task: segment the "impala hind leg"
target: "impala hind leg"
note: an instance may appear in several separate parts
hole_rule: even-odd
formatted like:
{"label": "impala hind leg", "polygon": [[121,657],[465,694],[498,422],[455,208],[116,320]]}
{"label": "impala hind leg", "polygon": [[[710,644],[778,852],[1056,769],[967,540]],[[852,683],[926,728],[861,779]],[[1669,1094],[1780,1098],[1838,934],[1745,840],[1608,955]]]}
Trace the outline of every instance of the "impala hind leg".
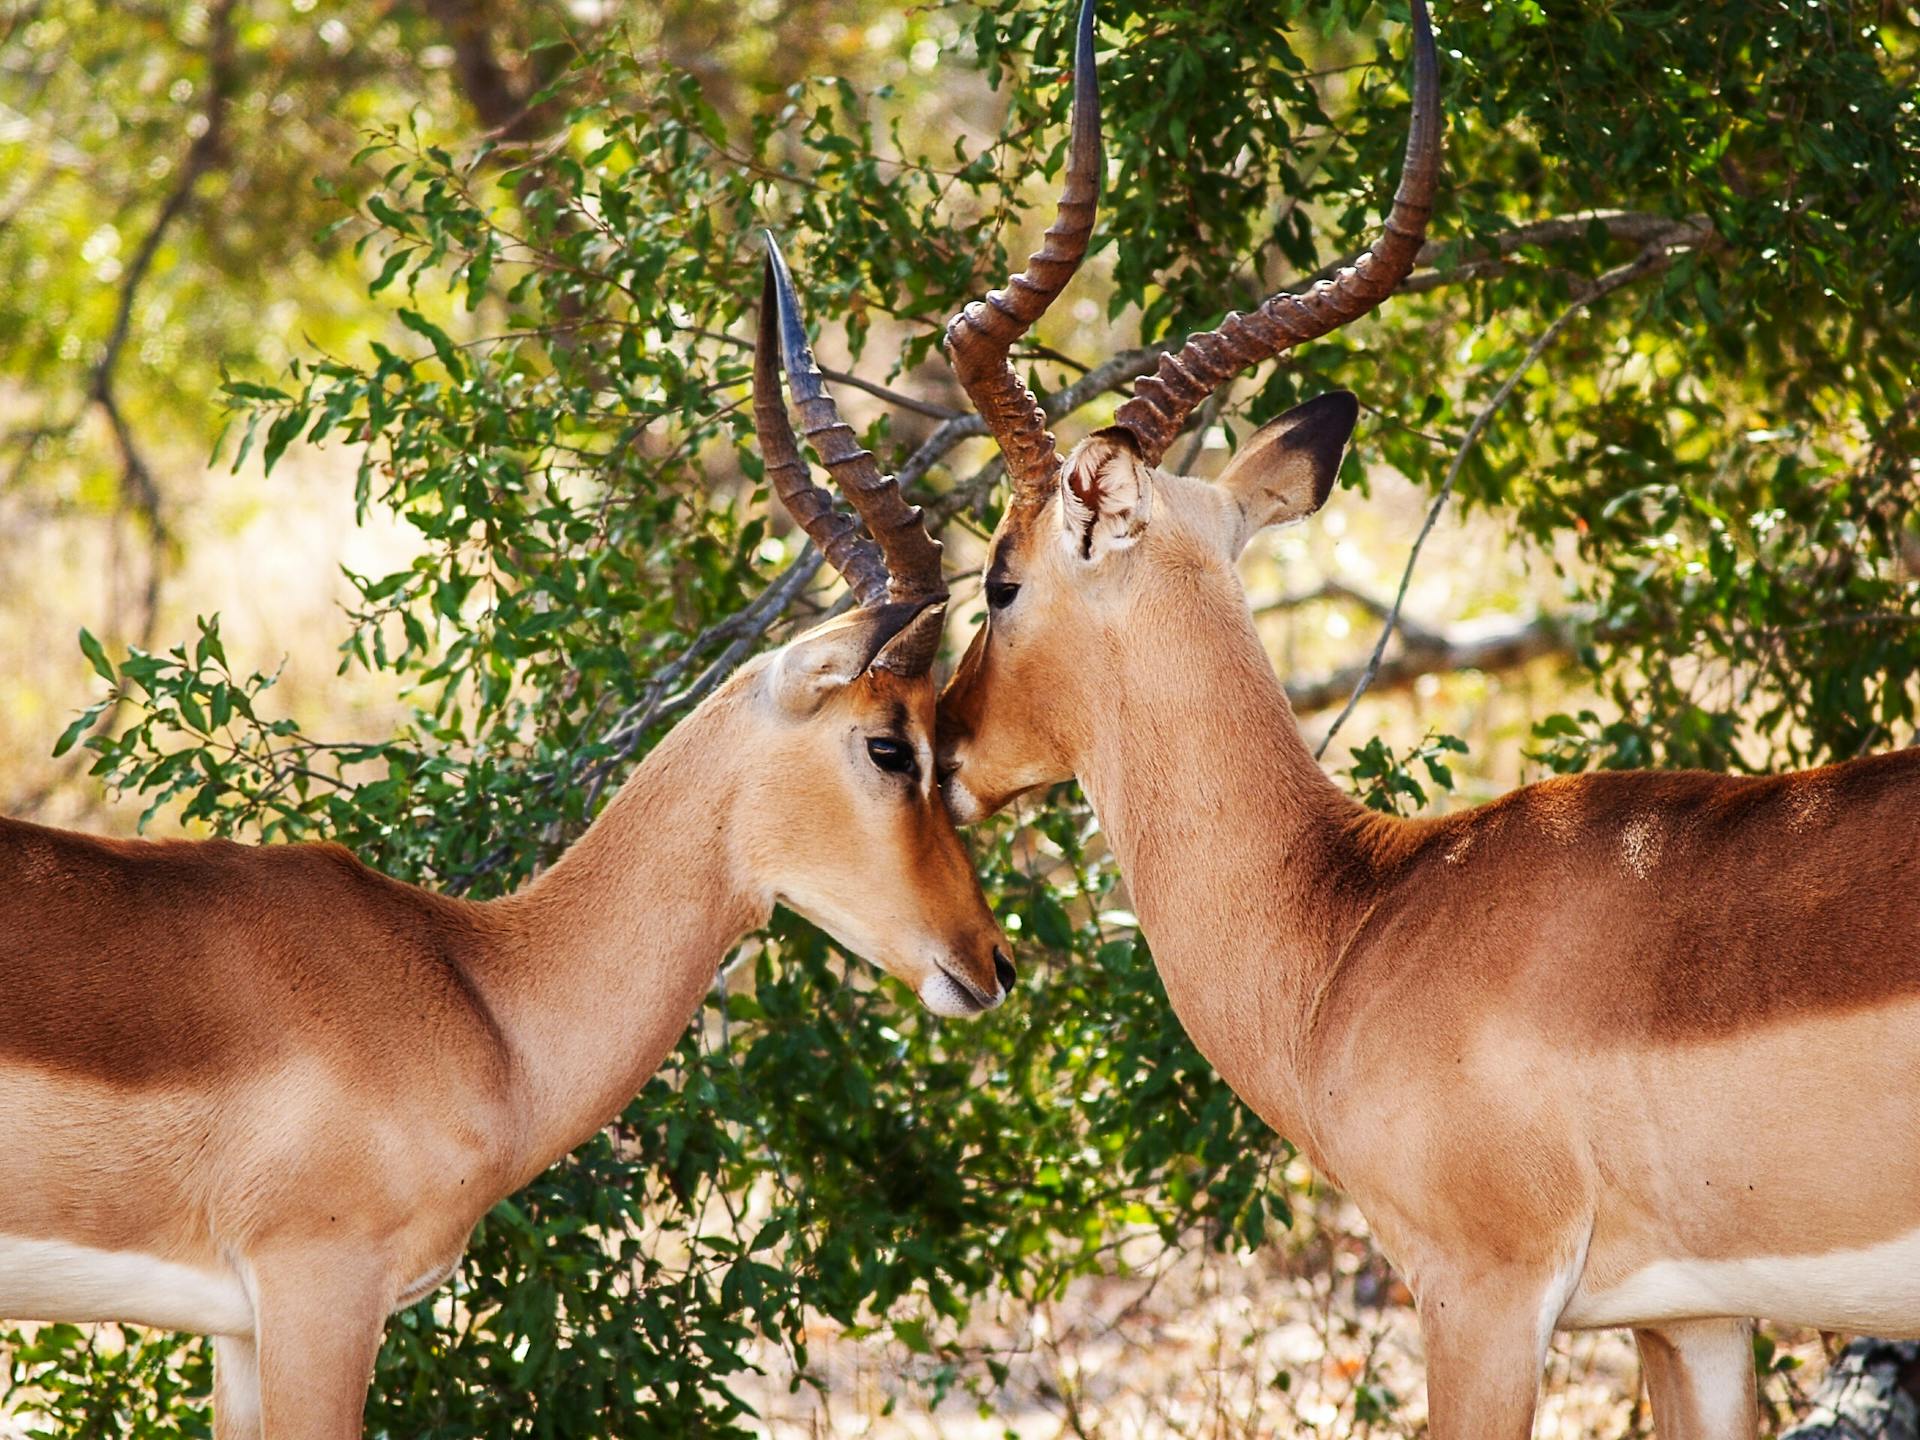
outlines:
{"label": "impala hind leg", "polygon": [[319,1257],[256,1262],[259,1411],[264,1440],[361,1440],[365,1405],[391,1296],[382,1268],[329,1253]]}
{"label": "impala hind leg", "polygon": [[1441,1286],[1424,1285],[1418,1301],[1426,1357],[1430,1440],[1527,1440],[1531,1435],[1551,1318],[1544,1315],[1549,1284],[1533,1277],[1510,1277],[1495,1273]]}
{"label": "impala hind leg", "polygon": [[214,1366],[213,1420],[215,1440],[262,1440],[258,1354],[252,1337],[217,1336],[213,1338]]}
{"label": "impala hind leg", "polygon": [[1658,1440],[1754,1440],[1758,1423],[1751,1328],[1745,1319],[1715,1319],[1670,1324],[1657,1329],[1636,1329],[1635,1336],[1644,1372]]}

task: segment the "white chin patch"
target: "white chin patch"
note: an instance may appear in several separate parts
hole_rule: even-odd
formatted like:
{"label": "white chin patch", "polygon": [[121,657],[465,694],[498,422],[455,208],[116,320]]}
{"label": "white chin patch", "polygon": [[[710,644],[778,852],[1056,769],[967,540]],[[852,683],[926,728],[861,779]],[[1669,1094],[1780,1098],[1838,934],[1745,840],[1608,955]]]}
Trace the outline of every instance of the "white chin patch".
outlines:
{"label": "white chin patch", "polygon": [[983,818],[983,808],[978,800],[962,781],[956,778],[948,782],[942,794],[951,817],[956,823],[965,824]]}
{"label": "white chin patch", "polygon": [[950,1018],[968,1018],[981,1013],[982,1007],[953,979],[942,971],[936,971],[933,977],[920,988],[919,997],[923,1005],[934,1014]]}

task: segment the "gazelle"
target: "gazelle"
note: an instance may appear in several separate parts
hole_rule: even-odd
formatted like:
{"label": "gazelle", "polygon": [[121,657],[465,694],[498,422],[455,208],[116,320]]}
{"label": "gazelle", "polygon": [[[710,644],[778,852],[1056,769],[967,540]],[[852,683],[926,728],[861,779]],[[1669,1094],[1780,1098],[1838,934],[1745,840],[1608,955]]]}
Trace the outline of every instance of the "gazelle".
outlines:
{"label": "gazelle", "polygon": [[[0,820],[0,1315],[13,1320],[128,1321],[212,1334],[216,1353],[215,1423],[220,1440],[344,1440],[357,1436],[385,1317],[442,1284],[483,1212],[589,1136],[634,1095],[681,1035],[727,951],[783,902],[906,982],[932,1011],[959,1017],[999,1004],[1015,973],[933,780],[933,661],[945,602],[938,545],[833,413],[775,256],[770,256],[754,377],[754,418],[773,487],[861,604],[746,667],[667,736],[562,860],[515,895],[488,904],[454,900],[385,878],[338,846],[110,841]],[[873,536],[810,481],[778,390],[777,332],[804,424]]]}
{"label": "gazelle", "polygon": [[1327,500],[1357,414],[1351,394],[1322,395],[1256,431],[1211,485],[1157,468],[1187,415],[1231,374],[1367,313],[1410,269],[1435,193],[1440,127],[1433,39],[1420,0],[1413,0],[1414,114],[1403,177],[1381,239],[1356,265],[1299,297],[1280,294],[1166,357],[1115,416],[1062,460],[1007,350],[1060,293],[1086,250],[1101,162],[1090,38],[1083,24],[1068,174],[1057,221],[1025,274],[956,317],[947,334],[954,366],[1005,455],[1013,489],[984,573],[988,615],[941,700],[942,783],[957,819],[980,818],[1035,787],[1077,776],[1100,818],[1177,1015],[1237,1093],[1359,1204],[1418,1299],[1436,1440],[1529,1434],[1546,1343],[1555,1328],[1634,1326],[1663,1437],[1751,1436],[1757,1419],[1748,1315],[1871,1333],[1920,1333],[1920,749],[1778,778],[1622,772],[1549,780],[1467,813],[1410,822],[1367,813],[1332,784],[1306,748],[1253,625],[1234,562],[1257,530],[1306,518]]}

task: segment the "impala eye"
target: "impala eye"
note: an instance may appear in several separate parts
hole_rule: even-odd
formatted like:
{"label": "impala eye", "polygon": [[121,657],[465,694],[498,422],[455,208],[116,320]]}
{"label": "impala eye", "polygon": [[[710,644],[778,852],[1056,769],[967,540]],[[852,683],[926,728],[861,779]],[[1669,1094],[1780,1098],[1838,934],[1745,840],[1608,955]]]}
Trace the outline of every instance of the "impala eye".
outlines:
{"label": "impala eye", "polygon": [[867,750],[870,758],[877,768],[887,773],[911,776],[917,774],[917,759],[912,746],[900,740],[882,737],[874,737],[867,740]]}
{"label": "impala eye", "polygon": [[1003,609],[1012,603],[1019,593],[1020,587],[1018,583],[1002,579],[987,581],[985,592],[990,609],[997,610]]}

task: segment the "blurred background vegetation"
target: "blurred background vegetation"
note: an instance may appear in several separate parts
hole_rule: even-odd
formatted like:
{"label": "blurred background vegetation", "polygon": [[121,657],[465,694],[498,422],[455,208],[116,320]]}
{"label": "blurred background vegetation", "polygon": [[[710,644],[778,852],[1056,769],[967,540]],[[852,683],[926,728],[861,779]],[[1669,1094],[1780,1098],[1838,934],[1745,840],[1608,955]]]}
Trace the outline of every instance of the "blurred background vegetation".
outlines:
{"label": "blurred background vegetation", "polygon": [[[822,585],[745,613],[775,577],[809,563],[762,489],[742,407],[762,225],[783,236],[844,406],[944,524],[964,644],[999,473],[936,350],[942,322],[1036,240],[1064,142],[1067,5],[793,1],[3,0],[0,37],[0,809],[99,831],[339,838],[390,874],[483,896],[511,888],[578,834],[610,787],[724,670],[834,602]],[[1243,380],[1172,455],[1210,474],[1249,425],[1336,384],[1366,407],[1342,492],[1315,522],[1257,544],[1245,574],[1277,663],[1317,744],[1358,684],[1404,579],[1406,597],[1372,683],[1326,756],[1375,805],[1469,804],[1541,773],[1599,765],[1798,766],[1913,742],[1919,686],[1920,8],[1895,0],[1440,0],[1449,169],[1430,248],[1406,293],[1364,323]],[[392,1324],[368,1420],[387,1436],[913,1433],[1049,1435],[1413,1431],[1423,1408],[1397,1293],[1356,1222],[1221,1085],[1172,1023],[1091,816],[1072,789],[975,837],[992,896],[1024,953],[1020,997],[983,1023],[941,1023],[786,917],[729,963],[680,1052],[614,1128],[489,1217],[453,1286]],[[1070,440],[1105,418],[1160,345],[1354,253],[1392,190],[1406,121],[1404,4],[1361,0],[1105,0],[1100,45],[1109,168],[1093,259],[1021,357]],[[43,1326],[5,1341],[17,1422],[56,1436],[207,1434],[205,1356],[175,1337]],[[1552,1425],[1607,1434],[1644,1425],[1627,1358],[1563,1346]],[[1784,1405],[1794,1349],[1759,1356]]]}

